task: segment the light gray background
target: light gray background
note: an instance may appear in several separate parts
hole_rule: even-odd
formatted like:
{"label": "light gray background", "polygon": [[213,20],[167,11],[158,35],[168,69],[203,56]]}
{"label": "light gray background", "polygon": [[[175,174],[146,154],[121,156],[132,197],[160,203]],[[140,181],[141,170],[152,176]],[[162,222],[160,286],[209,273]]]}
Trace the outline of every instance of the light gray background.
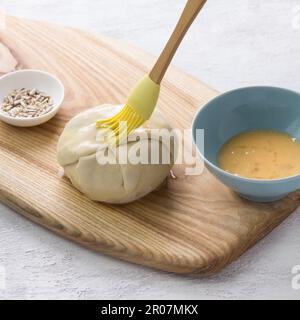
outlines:
{"label": "light gray background", "polygon": [[[294,213],[290,218],[267,237],[237,261],[216,276],[202,279],[193,279],[155,271],[123,262],[89,251],[63,239],[33,224],[4,206],[0,206],[0,265],[6,269],[6,290],[0,290],[0,298],[81,299],[142,299],[146,298],[165,299],[172,298],[177,299],[223,299],[300,298],[300,290],[293,290],[291,285],[292,277],[291,269],[295,265],[300,265],[300,219],[299,212]],[[175,65],[201,79],[221,91],[247,85],[265,84],[286,87],[300,91],[300,0],[208,0],[208,4],[188,35],[174,61]],[[71,1],[51,0],[0,0],[0,6],[10,14],[49,21],[80,28],[96,33],[115,37],[137,45],[154,54],[158,54],[170,33],[186,1],[180,0],[76,0]]]}

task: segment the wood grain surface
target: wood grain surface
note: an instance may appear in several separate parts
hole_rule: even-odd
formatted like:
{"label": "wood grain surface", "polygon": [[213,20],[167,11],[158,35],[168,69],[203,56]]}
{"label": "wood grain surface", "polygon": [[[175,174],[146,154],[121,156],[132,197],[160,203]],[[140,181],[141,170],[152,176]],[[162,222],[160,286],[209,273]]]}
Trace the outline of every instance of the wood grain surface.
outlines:
{"label": "wood grain surface", "polygon": [[[155,59],[142,51],[109,38],[95,36],[76,30],[35,22],[7,17],[7,29],[0,32],[1,51],[6,54],[0,58],[8,65],[0,68],[2,73],[11,71],[17,68],[35,68],[49,71],[57,75],[65,85],[66,95],[63,107],[59,114],[49,122],[39,127],[23,129],[0,123],[0,200],[35,222],[63,236],[87,247],[118,258],[158,269],[179,273],[209,274],[216,272],[237,258],[279,224],[299,205],[300,193],[296,192],[283,200],[272,204],[254,204],[240,198],[217,181],[206,171],[200,176],[185,176],[183,166],[177,166],[174,171],[178,179],[169,179],[164,187],[137,202],[121,206],[105,205],[93,202],[82,195],[65,179],[60,177],[56,157],[56,146],[58,138],[66,122],[73,116],[86,108],[106,102],[119,103],[125,100],[129,90],[142,75],[149,70]],[[195,79],[171,67],[163,83],[159,106],[173,127],[188,128],[197,109],[218,93]]]}

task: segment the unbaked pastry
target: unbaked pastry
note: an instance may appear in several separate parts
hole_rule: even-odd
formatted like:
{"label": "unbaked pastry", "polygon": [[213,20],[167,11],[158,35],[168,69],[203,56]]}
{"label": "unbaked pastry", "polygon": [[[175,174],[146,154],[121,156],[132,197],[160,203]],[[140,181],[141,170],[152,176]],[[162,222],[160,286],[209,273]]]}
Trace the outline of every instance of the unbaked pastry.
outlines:
{"label": "unbaked pastry", "polygon": [[[169,163],[162,163],[161,157],[159,164],[120,164],[114,151],[105,143],[97,138],[101,129],[97,129],[95,123],[97,120],[107,118],[117,113],[122,106],[106,105],[102,105],[88,110],[79,114],[71,120],[66,126],[59,140],[57,154],[59,163],[64,169],[64,173],[71,181],[75,187],[92,200],[110,203],[127,203],[138,199],[146,195],[154,190],[162,184],[168,175],[174,162],[174,140],[171,139],[171,143],[164,143],[162,139],[154,140],[149,134],[149,129],[159,129],[166,128],[169,133],[171,128],[164,119],[159,111],[155,111],[150,120],[133,133],[148,133],[139,139],[141,144],[148,142],[148,150],[154,143],[158,143],[161,151],[169,154],[170,159]],[[117,148],[120,153],[127,143],[128,150],[128,157],[131,152],[136,152],[137,141],[132,141],[128,140],[120,144]],[[116,164],[109,163],[101,164],[101,158],[99,162],[99,155],[104,154],[109,158],[115,158]]]}

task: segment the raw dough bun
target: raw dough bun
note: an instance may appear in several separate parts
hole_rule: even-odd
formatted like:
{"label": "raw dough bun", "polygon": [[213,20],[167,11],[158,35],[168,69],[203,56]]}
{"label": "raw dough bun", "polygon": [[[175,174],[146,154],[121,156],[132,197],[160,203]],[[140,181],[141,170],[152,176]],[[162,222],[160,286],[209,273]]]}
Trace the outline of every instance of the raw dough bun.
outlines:
{"label": "raw dough bun", "polygon": [[[167,177],[174,162],[173,147],[173,141],[170,146],[160,141],[159,144],[161,149],[170,154],[171,164],[129,164],[99,164],[96,157],[97,151],[105,149],[109,151],[107,145],[97,141],[96,136],[99,131],[95,125],[96,120],[107,118],[117,113],[123,106],[103,105],[88,110],[74,117],[66,126],[59,140],[58,147],[58,162],[64,168],[65,174],[71,181],[75,187],[92,200],[110,203],[127,203],[138,199],[148,194],[161,185]],[[142,128],[136,129],[147,133],[149,128],[158,129],[165,128],[171,130],[170,126],[165,121],[159,111],[155,111],[148,123],[147,121]],[[128,149],[128,155],[137,142],[122,143],[116,148],[124,148],[127,143]],[[148,135],[144,138],[141,138],[141,142],[149,140],[149,149],[154,141]]]}

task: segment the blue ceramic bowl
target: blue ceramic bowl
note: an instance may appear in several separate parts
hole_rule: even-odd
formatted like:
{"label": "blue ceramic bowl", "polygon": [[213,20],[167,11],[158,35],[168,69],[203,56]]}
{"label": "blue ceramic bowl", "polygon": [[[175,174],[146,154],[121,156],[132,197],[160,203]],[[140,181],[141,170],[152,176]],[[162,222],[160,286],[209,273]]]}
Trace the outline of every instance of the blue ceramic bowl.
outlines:
{"label": "blue ceramic bowl", "polygon": [[[300,174],[282,179],[262,180],[239,177],[231,174],[218,167],[218,153],[223,144],[232,137],[242,132],[250,130],[276,130],[287,133],[300,140],[300,94],[289,90],[272,87],[248,87],[231,91],[221,95],[211,101],[198,111],[194,119],[192,129],[194,143],[210,172],[228,187],[234,190],[242,196],[250,200],[261,202],[269,202],[277,200],[300,188]],[[196,140],[196,129],[204,129],[204,148],[200,144],[202,143]]]}

